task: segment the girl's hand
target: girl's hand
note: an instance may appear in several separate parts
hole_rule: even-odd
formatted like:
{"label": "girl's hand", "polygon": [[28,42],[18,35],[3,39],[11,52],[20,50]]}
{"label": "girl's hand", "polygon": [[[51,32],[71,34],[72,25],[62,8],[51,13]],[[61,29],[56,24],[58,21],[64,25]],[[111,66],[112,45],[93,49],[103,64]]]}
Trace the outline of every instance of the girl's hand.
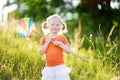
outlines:
{"label": "girl's hand", "polygon": [[46,39],[46,43],[50,43],[52,39],[52,37],[51,36],[47,36]]}
{"label": "girl's hand", "polygon": [[60,41],[51,41],[55,44],[53,45],[59,45],[57,46],[64,44]]}
{"label": "girl's hand", "polygon": [[70,49],[69,45],[65,45],[63,42],[59,41],[52,41],[53,44],[62,48],[66,53],[70,53]]}

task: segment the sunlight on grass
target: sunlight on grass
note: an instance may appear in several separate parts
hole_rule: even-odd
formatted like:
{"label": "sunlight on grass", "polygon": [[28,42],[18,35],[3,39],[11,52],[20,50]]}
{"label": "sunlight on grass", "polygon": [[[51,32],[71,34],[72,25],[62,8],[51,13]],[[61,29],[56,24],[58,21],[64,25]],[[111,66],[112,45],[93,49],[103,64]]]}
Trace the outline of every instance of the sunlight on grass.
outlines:
{"label": "sunlight on grass", "polygon": [[[99,35],[97,36],[92,35],[92,38],[89,38],[89,36],[83,35],[82,37],[81,33],[80,35],[81,31],[79,26],[74,32],[74,39],[72,36],[68,34],[68,40],[70,44],[71,50],[81,56],[89,60],[87,61],[89,62],[84,62],[72,55],[64,55],[65,59],[65,64],[71,69],[71,73],[70,74],[71,80],[119,80],[120,74],[120,56],[119,52],[120,48],[118,43],[111,44],[111,46],[106,46],[107,42],[101,38]],[[1,80],[40,80],[41,78],[41,72],[43,68],[45,65],[45,60],[44,62],[45,57],[39,55],[38,51],[40,38],[39,36],[35,35],[30,39],[29,40],[22,38],[19,37],[16,32],[16,28],[17,20],[13,19],[14,20],[9,21],[9,26],[7,30],[6,31],[0,30],[0,74]]]}

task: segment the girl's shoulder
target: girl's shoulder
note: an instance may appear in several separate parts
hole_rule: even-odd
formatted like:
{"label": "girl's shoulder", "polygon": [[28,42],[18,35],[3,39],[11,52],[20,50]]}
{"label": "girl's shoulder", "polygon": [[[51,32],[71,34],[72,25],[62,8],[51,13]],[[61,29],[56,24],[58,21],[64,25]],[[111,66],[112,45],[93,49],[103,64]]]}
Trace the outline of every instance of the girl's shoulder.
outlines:
{"label": "girl's shoulder", "polygon": [[59,37],[60,39],[65,40],[67,38],[63,35],[59,35]]}
{"label": "girl's shoulder", "polygon": [[42,37],[41,40],[41,41],[45,41],[46,37],[50,35],[46,35]]}

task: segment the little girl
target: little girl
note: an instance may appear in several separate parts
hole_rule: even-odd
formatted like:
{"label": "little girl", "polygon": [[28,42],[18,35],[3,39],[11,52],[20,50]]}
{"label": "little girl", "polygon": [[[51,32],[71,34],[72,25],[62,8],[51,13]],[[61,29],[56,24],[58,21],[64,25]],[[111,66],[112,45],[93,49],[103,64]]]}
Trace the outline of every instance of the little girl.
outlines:
{"label": "little girl", "polygon": [[64,63],[63,55],[63,51],[68,54],[70,53],[70,48],[64,35],[61,34],[62,31],[63,33],[66,29],[66,27],[64,23],[63,22],[63,21],[60,16],[56,15],[53,15],[48,17],[46,22],[43,23],[42,27],[44,32],[47,31],[50,33],[48,34],[46,34],[45,37],[44,36],[40,43],[40,47],[39,51],[41,55],[45,54],[46,58],[46,65],[42,72],[42,80],[70,80],[69,73],[70,72],[69,68],[66,67]]}

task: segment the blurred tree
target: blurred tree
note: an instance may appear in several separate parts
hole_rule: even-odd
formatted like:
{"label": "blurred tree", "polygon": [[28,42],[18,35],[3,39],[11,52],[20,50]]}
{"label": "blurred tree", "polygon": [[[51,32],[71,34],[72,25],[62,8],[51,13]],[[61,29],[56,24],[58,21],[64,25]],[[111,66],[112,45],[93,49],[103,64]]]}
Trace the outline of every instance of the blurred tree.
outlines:
{"label": "blurred tree", "polygon": [[108,36],[109,33],[111,28],[112,28],[113,25],[117,26],[116,27],[113,33],[114,37],[118,36],[119,35],[120,35],[119,33],[120,29],[120,23],[119,25],[120,19],[119,15],[120,16],[119,12],[120,14],[120,8],[118,9],[112,9],[110,5],[110,2],[113,1],[119,2],[119,0],[118,1],[114,0],[81,0],[81,3],[77,6],[76,11],[82,14],[79,14],[80,18],[81,22],[82,20],[83,28],[84,32],[89,33],[95,32],[93,33],[95,33],[99,31],[99,25],[101,25],[101,28],[103,32],[106,35],[104,36]]}
{"label": "blurred tree", "polygon": [[[64,20],[65,18],[65,21],[68,22],[69,27],[70,26],[69,30],[73,30],[75,28],[75,24],[77,28],[77,23],[78,23],[76,19],[75,21],[73,17],[72,12],[73,13],[75,12],[72,2],[68,0],[28,0],[30,1],[24,0],[20,0],[20,5],[21,3],[20,10],[22,9],[22,12],[18,14],[20,15],[16,17],[20,17],[18,18],[23,17],[31,17],[35,20],[37,21],[41,21],[45,20],[48,16],[54,14],[58,14],[63,17]],[[69,18],[70,20],[66,19]],[[23,5],[24,7],[24,8],[22,7]],[[70,15],[71,15],[72,15],[71,17]],[[66,20],[67,20],[69,21],[67,21]]]}
{"label": "blurred tree", "polygon": [[27,16],[33,17],[35,20],[40,20],[44,19],[50,15],[56,13],[54,12],[58,11],[58,14],[61,10],[62,12],[65,7],[64,4],[65,6],[65,2],[62,0],[59,1],[55,0],[28,0],[30,1],[24,0],[20,0],[20,3],[26,5],[25,7],[28,8],[23,10],[21,15],[20,16],[20,17]]}
{"label": "blurred tree", "polygon": [[74,0],[15,0],[19,6],[18,7],[18,11],[16,11],[18,15],[16,16],[19,17],[31,17],[35,20],[38,21],[42,21],[46,19],[46,17],[47,17],[52,14],[58,14],[64,18],[62,19],[65,19],[69,27],[69,32],[71,32],[72,33],[75,28],[78,27],[79,23],[81,23],[82,27],[82,33],[86,34],[90,34],[91,33],[96,34],[99,30],[99,25],[101,25],[101,29],[106,36],[109,34],[110,30],[114,24],[116,27],[113,33],[114,35],[120,37],[117,35],[120,35],[120,13],[120,5],[119,7],[115,9],[111,8],[110,3],[113,2],[120,2],[120,0],[77,0],[75,1],[79,3],[75,6],[73,4]]}

